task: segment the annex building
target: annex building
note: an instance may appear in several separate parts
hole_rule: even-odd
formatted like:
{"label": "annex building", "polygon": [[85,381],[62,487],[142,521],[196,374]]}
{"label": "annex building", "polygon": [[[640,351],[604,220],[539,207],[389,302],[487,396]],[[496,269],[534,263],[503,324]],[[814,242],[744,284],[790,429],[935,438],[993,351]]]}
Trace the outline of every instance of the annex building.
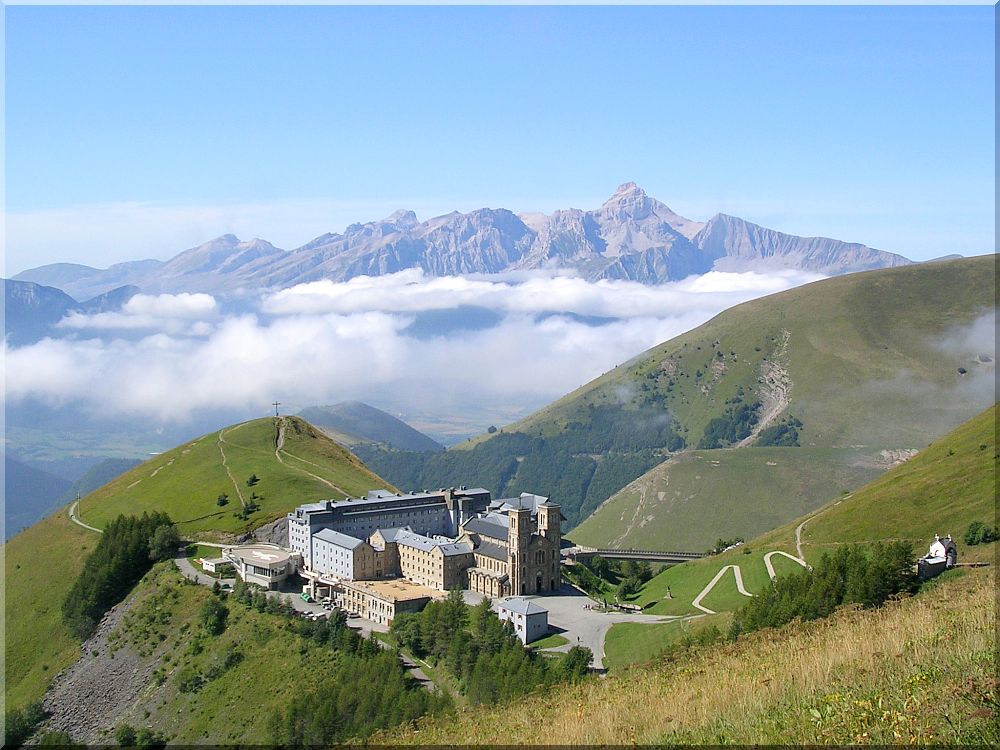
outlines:
{"label": "annex building", "polygon": [[[555,592],[560,586],[561,513],[558,505],[539,495],[523,492],[519,497],[493,501],[486,489],[459,487],[419,493],[396,494],[381,490],[370,491],[365,498],[304,504],[288,515],[289,546],[302,560],[301,572],[313,590],[328,587],[350,612],[377,614],[377,621],[390,622],[398,611],[411,611],[416,599],[426,601],[432,591],[442,593],[453,588],[466,588],[492,597]],[[395,580],[407,584],[399,591],[376,584]]]}

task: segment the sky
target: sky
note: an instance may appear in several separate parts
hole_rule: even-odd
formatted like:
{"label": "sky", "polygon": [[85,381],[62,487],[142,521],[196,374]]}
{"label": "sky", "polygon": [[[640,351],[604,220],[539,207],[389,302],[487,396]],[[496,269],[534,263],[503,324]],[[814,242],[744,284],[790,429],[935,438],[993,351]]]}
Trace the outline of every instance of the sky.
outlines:
{"label": "sky", "polygon": [[682,215],[700,221],[722,211],[786,232],[855,241],[920,260],[951,253],[980,254],[994,249],[994,19],[991,7],[6,7],[6,274],[61,260],[98,266],[145,257],[165,258],[224,233],[263,238],[290,250],[321,234],[408,208],[422,218],[487,206],[527,211],[598,207],[621,182],[633,181]]}

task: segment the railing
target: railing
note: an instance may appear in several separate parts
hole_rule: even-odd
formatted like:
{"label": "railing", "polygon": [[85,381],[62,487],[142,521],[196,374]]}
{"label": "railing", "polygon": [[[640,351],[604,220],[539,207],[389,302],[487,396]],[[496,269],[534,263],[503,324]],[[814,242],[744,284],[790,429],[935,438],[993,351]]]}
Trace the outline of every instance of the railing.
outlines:
{"label": "railing", "polygon": [[688,560],[698,559],[705,556],[705,553],[664,551],[652,550],[593,548],[579,546],[565,550],[566,555],[570,557],[601,555],[607,557],[635,557],[664,558]]}

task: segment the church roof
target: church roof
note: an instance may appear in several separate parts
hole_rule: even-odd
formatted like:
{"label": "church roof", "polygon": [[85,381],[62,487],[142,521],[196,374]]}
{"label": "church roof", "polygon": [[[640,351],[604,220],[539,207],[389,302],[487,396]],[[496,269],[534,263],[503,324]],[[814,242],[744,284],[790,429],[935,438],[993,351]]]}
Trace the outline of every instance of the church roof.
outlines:
{"label": "church roof", "polygon": [[508,540],[508,523],[505,516],[491,513],[485,516],[477,517],[471,519],[464,524],[464,530],[470,532],[476,533],[483,536],[495,539]]}
{"label": "church roof", "polygon": [[491,542],[483,541],[475,548],[474,552],[491,558],[506,562],[508,559],[508,554],[505,549]]}

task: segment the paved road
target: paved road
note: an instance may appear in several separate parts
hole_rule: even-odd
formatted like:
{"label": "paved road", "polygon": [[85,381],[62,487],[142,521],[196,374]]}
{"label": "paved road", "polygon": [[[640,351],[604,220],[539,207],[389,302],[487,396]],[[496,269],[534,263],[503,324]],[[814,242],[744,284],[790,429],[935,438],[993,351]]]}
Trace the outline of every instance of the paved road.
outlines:
{"label": "paved road", "polygon": [[780,550],[774,550],[765,554],[764,561],[768,574],[771,580],[775,580],[777,576],[770,558],[776,555],[781,555],[790,559],[802,566],[804,568],[809,569],[809,567],[805,560]]}
{"label": "paved road", "polygon": [[692,606],[707,614],[716,614],[716,612],[702,605],[701,602],[724,575],[728,570],[732,569],[735,577],[737,589],[740,594],[749,597],[753,597],[752,593],[746,590],[743,580],[740,566],[735,564],[731,564],[722,567],[711,580],[693,600]]}
{"label": "paved road", "polygon": [[[609,612],[587,609],[588,605],[594,605],[595,601],[570,586],[563,586],[558,594],[542,596],[525,596],[520,598],[532,600],[549,611],[549,624],[564,631],[562,635],[570,642],[551,651],[565,651],[575,645],[589,648],[594,655],[592,666],[599,669],[603,667],[604,645],[607,632],[614,624],[627,622],[632,623],[662,623],[685,618],[674,616],[663,616]],[[467,591],[463,594],[467,603],[476,604],[482,600],[482,595]],[[503,599],[493,601],[493,607],[496,611]]]}
{"label": "paved road", "polygon": [[70,507],[69,512],[69,516],[72,521],[82,527],[97,533],[103,533],[102,530],[91,526],[83,522],[78,517],[76,512],[80,501],[76,500]]}

